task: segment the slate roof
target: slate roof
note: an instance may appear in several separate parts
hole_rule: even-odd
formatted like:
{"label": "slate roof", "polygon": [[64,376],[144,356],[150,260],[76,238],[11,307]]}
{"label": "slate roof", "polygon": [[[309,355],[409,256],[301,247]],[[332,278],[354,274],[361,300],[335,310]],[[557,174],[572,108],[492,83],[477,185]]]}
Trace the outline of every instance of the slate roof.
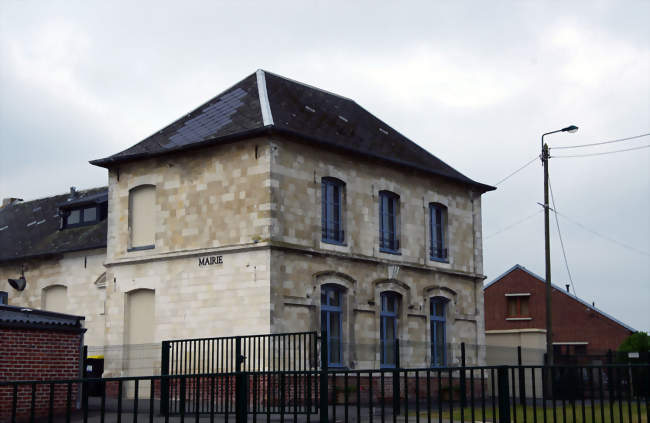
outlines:
{"label": "slate roof", "polygon": [[0,305],[0,326],[7,326],[33,328],[48,329],[76,329],[80,331],[84,331],[82,322],[86,317],[59,313],[9,305]]}
{"label": "slate roof", "polygon": [[108,167],[121,162],[146,158],[183,150],[202,147],[267,133],[281,133],[298,137],[309,142],[371,157],[453,179],[474,186],[482,192],[492,190],[496,188],[472,180],[454,169],[383,122],[350,99],[280,76],[261,70],[254,73],[186,115],[130,148],[108,157],[89,162],[97,166]]}
{"label": "slate roof", "polygon": [[60,219],[58,212],[59,207],[63,207],[103,201],[107,196],[108,187],[101,187],[77,192],[78,196],[69,201],[70,195],[66,194],[13,204],[0,208],[0,262],[60,253],[106,247],[107,227],[107,220],[105,219],[93,225],[74,227],[59,231]]}
{"label": "slate roof", "polygon": [[[631,332],[637,332],[637,330],[592,305],[576,296],[568,292],[564,289],[554,284],[551,284],[552,288],[559,292],[572,298],[592,310],[613,321]],[[488,284],[484,285],[483,290],[484,290],[497,283],[507,275],[516,270],[520,270],[528,274],[542,283],[546,284],[546,279],[540,276],[521,265],[515,263],[515,265],[500,275]]]}

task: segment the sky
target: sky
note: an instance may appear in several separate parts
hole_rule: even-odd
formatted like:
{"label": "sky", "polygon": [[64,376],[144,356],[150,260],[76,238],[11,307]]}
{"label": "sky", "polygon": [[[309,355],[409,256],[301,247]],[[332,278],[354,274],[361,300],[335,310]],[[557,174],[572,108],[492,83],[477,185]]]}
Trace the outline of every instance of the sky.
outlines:
{"label": "sky", "polygon": [[[414,141],[471,178],[493,185],[539,155],[541,134],[575,124],[581,128],[576,134],[558,133],[545,138],[552,149],[549,169],[559,226],[575,294],[638,330],[650,331],[650,148],[588,157],[559,158],[563,155],[598,153],[650,145],[650,136],[594,147],[559,150],[553,148],[601,142],[650,133],[650,1],[429,1],[417,2],[343,1],[276,1],[272,2],[162,1],[0,1],[0,197],[31,199],[107,184],[107,171],[87,163],[131,146],[260,68],[349,97]],[[542,167],[538,159],[482,197],[484,268],[487,283],[517,263],[544,276],[543,180]],[[554,218],[551,235],[552,281],[561,286],[570,282]]]}

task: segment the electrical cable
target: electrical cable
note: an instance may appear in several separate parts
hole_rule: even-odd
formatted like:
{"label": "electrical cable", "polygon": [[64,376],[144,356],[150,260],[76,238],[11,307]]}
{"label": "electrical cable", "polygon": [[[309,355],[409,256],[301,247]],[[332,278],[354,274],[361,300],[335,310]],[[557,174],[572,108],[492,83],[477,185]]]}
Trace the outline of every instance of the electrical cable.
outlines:
{"label": "electrical cable", "polygon": [[531,164],[539,158],[539,155],[538,155],[524,165],[507,176],[496,183],[495,182],[494,186],[497,186],[508,179],[516,174]]}
{"label": "electrical cable", "polygon": [[538,211],[523,218],[489,235],[483,238],[486,240],[497,235],[514,227],[524,222],[541,213],[544,210],[538,210]]}
{"label": "electrical cable", "polygon": [[647,252],[621,242],[607,236],[601,234],[591,229],[561,213],[555,210],[556,214],[565,219],[571,223],[580,227],[586,231],[591,233],[601,238],[618,245],[623,248],[628,249],[642,255],[650,256],[650,253]]}
{"label": "electrical cable", "polygon": [[554,198],[551,182],[549,177],[549,188],[551,196],[551,199],[553,207],[552,211],[554,212],[558,234],[561,246],[564,259],[565,265],[571,286],[573,290],[574,296],[578,297],[577,295],[575,287],[569,267],[562,235],[560,229],[559,222],[557,214],[557,210]]}
{"label": "electrical cable", "polygon": [[624,138],[607,141],[587,144],[567,146],[553,147],[553,149],[567,149],[587,147],[607,144],[620,142],[632,140],[648,136],[650,136],[650,133],[646,133],[640,135]]}
{"label": "electrical cable", "polygon": [[579,154],[575,155],[571,155],[549,156],[552,158],[567,158],[584,157],[604,155],[617,153],[636,150],[642,149],[650,147],[650,143],[649,145],[647,145],[636,147],[625,149],[611,151],[607,152],[595,153]]}

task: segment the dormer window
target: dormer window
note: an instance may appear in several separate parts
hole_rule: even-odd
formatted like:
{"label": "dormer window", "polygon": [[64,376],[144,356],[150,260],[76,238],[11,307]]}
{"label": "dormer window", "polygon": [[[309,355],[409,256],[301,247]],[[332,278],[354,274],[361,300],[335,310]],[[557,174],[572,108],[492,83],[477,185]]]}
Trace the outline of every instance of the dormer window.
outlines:
{"label": "dormer window", "polygon": [[98,222],[101,211],[97,209],[102,206],[98,205],[88,206],[62,211],[63,221],[63,228],[68,228],[93,224]]}

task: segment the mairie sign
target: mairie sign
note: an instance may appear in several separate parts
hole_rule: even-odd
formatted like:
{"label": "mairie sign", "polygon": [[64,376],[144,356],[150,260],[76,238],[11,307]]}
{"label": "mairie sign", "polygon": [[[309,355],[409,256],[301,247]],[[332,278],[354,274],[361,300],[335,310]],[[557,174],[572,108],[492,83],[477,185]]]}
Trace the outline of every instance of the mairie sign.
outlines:
{"label": "mairie sign", "polygon": [[198,260],[199,267],[206,266],[223,264],[223,256],[219,255],[220,256],[211,256],[199,257]]}

